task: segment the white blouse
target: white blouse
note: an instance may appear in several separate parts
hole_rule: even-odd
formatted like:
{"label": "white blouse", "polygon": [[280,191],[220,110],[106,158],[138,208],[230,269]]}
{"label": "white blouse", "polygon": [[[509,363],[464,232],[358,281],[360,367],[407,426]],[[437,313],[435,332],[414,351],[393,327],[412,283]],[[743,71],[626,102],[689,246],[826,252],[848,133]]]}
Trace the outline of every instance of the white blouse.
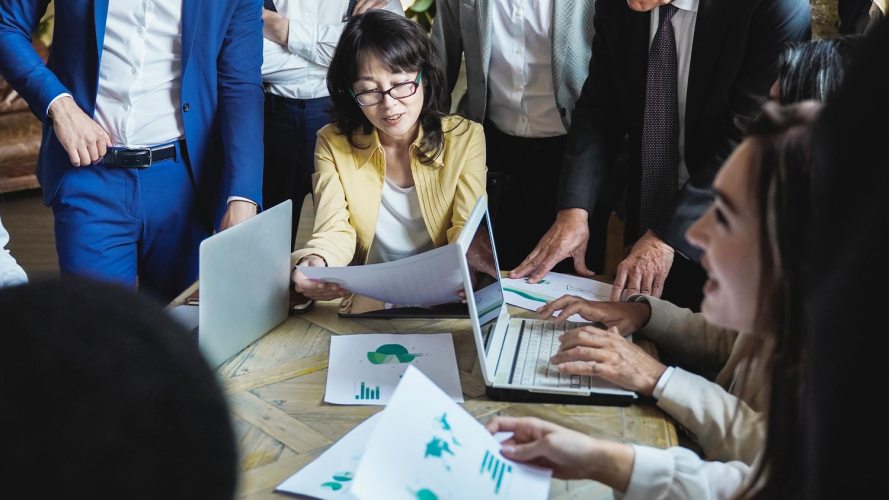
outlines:
{"label": "white blouse", "polygon": [[401,188],[386,177],[383,185],[382,196],[374,238],[368,253],[366,264],[394,261],[432,249],[434,245],[422,215],[416,186]]}

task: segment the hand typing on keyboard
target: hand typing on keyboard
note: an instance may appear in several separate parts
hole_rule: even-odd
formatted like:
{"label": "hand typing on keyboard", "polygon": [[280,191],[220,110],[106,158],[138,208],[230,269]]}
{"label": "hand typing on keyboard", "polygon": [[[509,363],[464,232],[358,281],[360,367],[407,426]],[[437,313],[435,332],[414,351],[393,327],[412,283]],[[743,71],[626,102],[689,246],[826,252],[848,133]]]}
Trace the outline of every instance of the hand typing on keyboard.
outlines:
{"label": "hand typing on keyboard", "polygon": [[544,319],[552,317],[556,312],[560,311],[556,319],[556,323],[564,323],[571,315],[578,314],[585,319],[604,329],[614,327],[624,336],[628,336],[634,333],[647,324],[651,316],[651,306],[646,302],[607,302],[589,301],[573,295],[566,295],[550,302],[535,311]]}
{"label": "hand typing on keyboard", "polygon": [[651,396],[658,380],[667,368],[635,344],[620,335],[616,327],[612,327],[607,330],[590,326],[584,326],[567,331],[559,337],[560,345],[557,352],[550,358],[550,362],[558,368],[559,373],[564,374],[599,377],[625,389],[632,390],[646,396]]}

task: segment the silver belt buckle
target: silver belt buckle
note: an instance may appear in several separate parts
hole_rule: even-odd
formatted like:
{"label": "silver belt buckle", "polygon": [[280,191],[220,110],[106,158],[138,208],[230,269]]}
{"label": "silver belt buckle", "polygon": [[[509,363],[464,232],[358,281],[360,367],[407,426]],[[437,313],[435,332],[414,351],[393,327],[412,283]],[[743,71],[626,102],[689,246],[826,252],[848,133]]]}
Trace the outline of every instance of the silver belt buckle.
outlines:
{"label": "silver belt buckle", "polygon": [[143,165],[136,165],[134,166],[141,169],[148,168],[152,164],[153,160],[153,153],[151,148],[126,148],[130,151],[139,152],[146,151],[148,154],[148,162]]}

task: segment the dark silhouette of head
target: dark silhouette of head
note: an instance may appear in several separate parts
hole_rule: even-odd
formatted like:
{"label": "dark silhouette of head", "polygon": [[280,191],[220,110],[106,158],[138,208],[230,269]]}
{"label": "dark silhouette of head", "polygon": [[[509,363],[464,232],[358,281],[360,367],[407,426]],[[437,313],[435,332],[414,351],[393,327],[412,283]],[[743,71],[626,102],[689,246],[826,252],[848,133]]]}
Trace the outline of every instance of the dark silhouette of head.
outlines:
{"label": "dark silhouette of head", "polygon": [[5,355],[0,367],[0,441],[3,450],[2,471],[4,495],[17,499],[51,494],[75,498],[182,499],[208,498],[228,499],[234,496],[237,473],[237,456],[227,406],[219,384],[189,335],[163,311],[162,306],[145,296],[118,286],[73,278],[0,290],[0,330],[3,334]]}

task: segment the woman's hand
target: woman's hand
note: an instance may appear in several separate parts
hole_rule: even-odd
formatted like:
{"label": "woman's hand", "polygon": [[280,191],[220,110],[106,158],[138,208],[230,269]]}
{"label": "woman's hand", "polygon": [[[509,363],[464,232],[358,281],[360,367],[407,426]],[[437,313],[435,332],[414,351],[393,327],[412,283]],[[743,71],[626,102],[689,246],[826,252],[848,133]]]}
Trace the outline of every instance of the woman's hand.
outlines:
{"label": "woman's hand", "polygon": [[548,303],[535,311],[545,319],[552,317],[556,311],[561,311],[555,321],[561,324],[568,320],[570,316],[577,314],[589,321],[603,323],[607,328],[615,327],[625,336],[631,335],[646,325],[651,317],[651,306],[645,302],[605,302],[591,301],[572,295],[566,295]]}
{"label": "woman's hand", "polygon": [[[307,278],[295,267],[292,273],[292,280],[296,291],[313,300],[331,300],[342,297],[350,293],[343,289],[338,284],[314,280]],[[310,267],[327,267],[324,259],[317,255],[312,254],[301,259],[297,264]]]}
{"label": "woman's hand", "polygon": [[498,416],[491,419],[486,425],[486,429],[493,434],[497,432],[512,432],[513,436],[502,444],[501,452],[506,458],[520,462],[526,462],[553,470],[555,477],[562,479],[590,479],[602,482],[620,491],[626,491],[633,465],[634,453],[629,445],[601,440],[533,417],[518,418]]}
{"label": "woman's hand", "polygon": [[561,346],[558,352],[550,358],[550,363],[558,366],[560,372],[572,374],[596,376],[626,389],[635,391],[646,396],[651,396],[658,380],[667,368],[635,344],[621,336],[615,326],[605,330],[589,326],[585,326],[580,328],[569,330],[560,337]]}

